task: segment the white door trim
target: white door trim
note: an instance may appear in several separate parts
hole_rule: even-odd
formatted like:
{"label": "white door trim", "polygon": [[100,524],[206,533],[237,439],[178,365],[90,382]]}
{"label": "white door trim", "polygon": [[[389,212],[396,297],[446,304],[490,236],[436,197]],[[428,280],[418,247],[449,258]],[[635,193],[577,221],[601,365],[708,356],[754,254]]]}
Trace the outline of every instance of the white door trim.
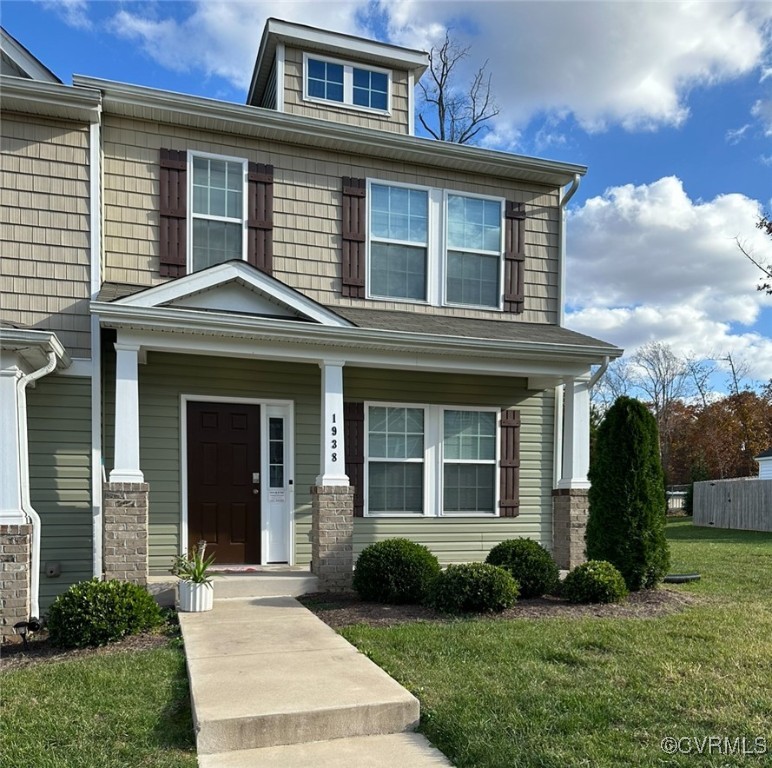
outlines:
{"label": "white door trim", "polygon": [[[187,403],[192,402],[235,403],[260,406],[260,448],[261,480],[268,477],[267,464],[268,447],[267,442],[267,407],[279,407],[285,411],[287,420],[286,449],[286,464],[287,478],[293,480],[293,484],[289,486],[289,527],[287,561],[289,565],[295,565],[295,548],[294,461],[295,457],[294,444],[294,401],[288,400],[210,395],[181,394],[179,407],[180,441],[180,533],[179,552],[184,555],[187,550],[188,532],[188,484],[187,447]],[[263,521],[267,519],[267,493],[261,493],[261,565],[267,564],[264,543]],[[261,490],[268,485],[261,484]]]}

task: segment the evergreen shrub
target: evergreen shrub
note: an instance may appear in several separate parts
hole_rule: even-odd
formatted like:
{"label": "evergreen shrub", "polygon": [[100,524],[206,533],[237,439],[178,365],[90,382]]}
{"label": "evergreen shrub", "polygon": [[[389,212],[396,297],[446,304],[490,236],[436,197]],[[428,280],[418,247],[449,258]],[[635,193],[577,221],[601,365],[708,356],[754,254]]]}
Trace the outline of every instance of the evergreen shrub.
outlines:
{"label": "evergreen shrub", "polygon": [[559,582],[559,569],[549,552],[536,541],[522,538],[503,541],[490,551],[486,559],[486,563],[502,567],[510,573],[519,584],[520,598],[532,598],[539,597],[554,590]]}
{"label": "evergreen shrub", "polygon": [[473,612],[499,612],[514,605],[519,595],[519,586],[510,573],[503,568],[485,563],[467,563],[469,564],[450,565],[435,580],[430,600],[431,605],[441,611],[450,613]]}
{"label": "evergreen shrub", "polygon": [[619,602],[627,596],[628,590],[621,574],[612,564],[606,561],[593,560],[584,563],[573,569],[566,577],[562,585],[561,596],[573,603],[608,603]]}

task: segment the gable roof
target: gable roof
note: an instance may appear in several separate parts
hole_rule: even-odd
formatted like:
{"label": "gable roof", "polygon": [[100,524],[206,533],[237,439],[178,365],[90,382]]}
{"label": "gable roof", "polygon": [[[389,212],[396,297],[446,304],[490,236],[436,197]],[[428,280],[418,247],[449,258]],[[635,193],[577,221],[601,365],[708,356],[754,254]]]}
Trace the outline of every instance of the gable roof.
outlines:
{"label": "gable roof", "polygon": [[2,57],[2,65],[0,65],[1,74],[54,83],[62,83],[60,79],[4,28],[0,27],[0,49]]}
{"label": "gable roof", "polygon": [[234,314],[246,314],[314,322],[323,325],[345,327],[354,324],[333,311],[244,261],[234,259],[149,288],[105,283],[96,301],[140,308],[173,307]]}

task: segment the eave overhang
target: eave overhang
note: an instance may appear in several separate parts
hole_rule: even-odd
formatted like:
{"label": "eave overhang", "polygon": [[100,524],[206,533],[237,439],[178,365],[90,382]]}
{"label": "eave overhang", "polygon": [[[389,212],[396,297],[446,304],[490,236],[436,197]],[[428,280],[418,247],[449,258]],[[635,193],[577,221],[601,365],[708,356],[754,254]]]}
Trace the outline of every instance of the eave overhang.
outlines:
{"label": "eave overhang", "polygon": [[[313,363],[330,356],[352,365],[378,365],[430,370],[443,370],[440,360],[453,361],[467,372],[517,376],[521,375],[570,376],[583,374],[607,357],[618,357],[623,351],[606,345],[600,346],[483,339],[353,327],[329,326],[313,323],[240,315],[219,314],[205,311],[163,307],[143,308],[104,302],[92,302],[91,311],[99,317],[102,327],[115,329],[146,340],[142,344],[150,349],[170,348],[169,338],[193,337],[209,339],[205,346],[208,354],[232,354],[231,342],[249,342],[252,356],[259,356],[257,345],[264,345],[267,356]],[[160,341],[163,336],[167,340],[161,348],[149,340]],[[185,345],[178,342],[177,351],[185,351]]]}
{"label": "eave overhang", "polygon": [[29,329],[22,329],[6,327],[0,327],[0,349],[4,352],[13,352],[23,361],[30,371],[39,369],[46,364],[48,353],[55,353],[57,360],[57,371],[69,368],[72,361],[64,346],[54,332]]}
{"label": "eave overhang", "polygon": [[0,76],[0,112],[7,113],[15,112],[51,118],[60,118],[76,122],[95,123],[100,120],[101,92],[87,88],[75,88],[61,84],[8,76]]}
{"label": "eave overhang", "polygon": [[73,79],[74,85],[101,91],[104,113],[134,119],[252,138],[299,146],[309,146],[330,151],[339,155],[343,153],[396,161],[407,164],[460,171],[510,180],[526,181],[553,188],[563,186],[573,181],[576,174],[583,175],[588,171],[585,166],[511,154],[499,151],[348,125],[260,108],[76,75]]}

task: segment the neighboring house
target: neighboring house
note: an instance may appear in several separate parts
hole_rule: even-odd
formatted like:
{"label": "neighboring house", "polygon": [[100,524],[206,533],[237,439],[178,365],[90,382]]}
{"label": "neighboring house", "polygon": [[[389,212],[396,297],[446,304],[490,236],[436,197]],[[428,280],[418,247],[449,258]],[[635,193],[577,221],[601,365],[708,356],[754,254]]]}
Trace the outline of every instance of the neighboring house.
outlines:
{"label": "neighboring house", "polygon": [[772,479],[772,447],[755,456],[754,459],[759,465],[759,472],[758,477],[763,480],[767,480]]}
{"label": "neighboring house", "polygon": [[[582,558],[589,444],[590,369],[622,354],[620,349],[561,327],[564,286],[564,208],[585,167],[416,138],[413,124],[415,85],[429,64],[425,53],[269,19],[262,39],[246,106],[78,76],[73,85],[3,76],[3,320],[17,329],[3,328],[3,383],[17,394],[1,402],[3,424],[29,424],[29,452],[18,438],[18,471],[5,467],[19,493],[3,492],[2,521],[15,536],[27,536],[32,508],[41,516],[41,608],[70,583],[93,574],[137,580],[168,570],[173,556],[203,538],[214,545],[220,563],[309,565],[327,587],[346,584],[357,552],[374,540],[403,535],[430,546],[442,562],[480,560],[502,539],[527,535],[546,545],[564,567]],[[9,384],[48,356],[56,363],[31,389]]]}

